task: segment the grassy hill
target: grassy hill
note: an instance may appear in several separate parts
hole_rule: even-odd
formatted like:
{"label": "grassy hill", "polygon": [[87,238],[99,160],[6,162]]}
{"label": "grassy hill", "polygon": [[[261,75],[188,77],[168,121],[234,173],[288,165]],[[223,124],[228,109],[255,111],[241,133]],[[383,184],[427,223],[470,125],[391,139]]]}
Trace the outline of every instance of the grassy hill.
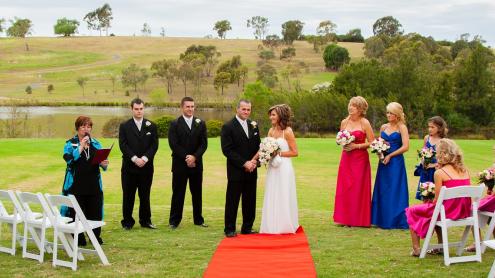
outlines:
{"label": "grassy hill", "polygon": [[[249,67],[248,82],[255,81],[260,41],[235,39],[230,40],[190,38],[113,37],[75,37],[71,38],[50,38],[0,39],[0,101],[10,97],[27,101],[62,102],[127,102],[137,94],[130,88],[125,89],[119,80],[115,85],[115,92],[112,92],[113,85],[109,78],[111,74],[119,76],[123,68],[133,63],[149,69],[152,62],[166,58],[177,59],[191,44],[214,45],[221,53],[220,62],[228,60],[235,55],[241,55],[242,62]],[[301,87],[308,89],[317,83],[332,80],[335,73],[325,71],[321,53],[315,53],[310,43],[298,41],[293,44],[296,50],[295,60],[305,62],[310,70],[301,77]],[[163,84],[159,79],[151,78],[146,82],[145,87],[136,92],[145,99],[160,98],[163,102],[178,101],[184,94],[184,87],[177,81],[172,95],[167,95]],[[210,78],[201,88],[201,92],[194,92],[193,86],[188,85],[188,95],[193,95],[203,101],[216,101],[232,99],[242,91],[242,87],[232,84],[225,91],[225,96],[220,96],[213,86]],[[363,56],[363,43],[339,43],[349,50],[352,59],[358,59]],[[81,75],[90,78],[85,88],[85,97],[76,81]],[[275,59],[270,62],[279,71],[289,63]],[[55,90],[48,94],[47,89],[48,84],[53,84]],[[29,95],[24,91],[28,85],[32,87],[33,93]],[[279,86],[287,88],[286,82],[280,77]],[[131,96],[124,96],[127,89]],[[30,47],[26,52],[26,45]]]}

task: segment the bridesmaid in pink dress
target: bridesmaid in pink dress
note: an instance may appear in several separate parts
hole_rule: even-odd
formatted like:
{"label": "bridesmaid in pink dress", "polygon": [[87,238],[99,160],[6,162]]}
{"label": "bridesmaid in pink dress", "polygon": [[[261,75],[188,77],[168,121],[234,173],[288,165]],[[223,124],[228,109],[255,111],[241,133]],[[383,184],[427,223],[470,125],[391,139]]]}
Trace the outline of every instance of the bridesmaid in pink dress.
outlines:
{"label": "bridesmaid in pink dress", "polygon": [[369,157],[367,149],[374,138],[373,130],[368,120],[364,117],[368,108],[368,104],[364,98],[359,95],[350,99],[348,106],[349,116],[344,119],[341,123],[340,129],[349,131],[355,138],[354,142],[345,146],[342,152],[338,172],[334,212],[333,218],[335,223],[342,225],[351,226],[370,227],[371,189],[371,171]]}
{"label": "bridesmaid in pink dress", "polygon": [[[436,145],[438,169],[434,174],[435,188],[435,198],[432,203],[427,203],[415,205],[406,208],[406,213],[407,221],[409,225],[413,249],[411,253],[412,256],[419,256],[420,252],[420,238],[425,238],[431,221],[432,216],[441,187],[444,186],[448,188],[453,187],[469,185],[471,184],[468,172],[463,162],[463,158],[461,150],[453,140],[442,138]],[[471,198],[458,198],[456,199],[448,200],[444,202],[447,218],[455,220],[471,216]],[[436,233],[440,244],[442,242],[441,229],[436,226]],[[438,253],[442,250],[434,250],[428,253]]]}

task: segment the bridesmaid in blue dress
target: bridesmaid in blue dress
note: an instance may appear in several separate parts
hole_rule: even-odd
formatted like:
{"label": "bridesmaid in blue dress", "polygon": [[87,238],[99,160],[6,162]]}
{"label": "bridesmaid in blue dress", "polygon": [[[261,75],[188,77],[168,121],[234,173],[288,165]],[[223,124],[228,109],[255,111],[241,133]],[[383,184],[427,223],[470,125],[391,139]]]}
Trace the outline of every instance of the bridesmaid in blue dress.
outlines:
{"label": "bridesmaid in blue dress", "polygon": [[[436,152],[436,145],[441,139],[446,137],[448,131],[446,122],[439,116],[435,116],[427,120],[428,126],[428,132],[429,134],[425,136],[424,141],[424,147],[433,148]],[[434,182],[434,178],[435,168],[437,165],[437,161],[435,157],[429,165],[424,165],[423,161],[418,165],[414,175],[420,176],[416,193],[416,199],[422,200],[421,195],[419,189],[419,184],[426,182]]]}
{"label": "bridesmaid in blue dress", "polygon": [[374,188],[372,203],[372,224],[384,229],[408,229],[408,226],[405,214],[405,210],[409,205],[407,177],[403,153],[409,150],[409,136],[407,128],[405,124],[405,117],[402,106],[396,102],[392,102],[387,105],[387,117],[388,123],[382,126],[380,136],[391,145],[387,153],[382,162],[379,162]]}

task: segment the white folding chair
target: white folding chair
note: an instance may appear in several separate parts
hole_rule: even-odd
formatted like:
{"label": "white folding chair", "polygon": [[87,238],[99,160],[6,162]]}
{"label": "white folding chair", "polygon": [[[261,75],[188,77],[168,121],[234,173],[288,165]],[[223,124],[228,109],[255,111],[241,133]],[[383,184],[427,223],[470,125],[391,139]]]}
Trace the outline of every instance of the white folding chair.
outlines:
{"label": "white folding chair", "polygon": [[[33,205],[41,207],[42,206],[41,202],[36,194],[25,192],[21,192],[17,191],[16,194],[24,211],[23,213],[24,225],[24,236],[22,245],[23,247],[23,258],[28,258],[37,260],[41,263],[44,259],[44,251],[51,252],[51,246],[46,244],[45,236],[47,227],[49,229],[52,225],[49,219],[44,211],[41,212],[41,218],[39,212],[33,212]],[[27,251],[28,239],[29,235],[32,238],[36,246],[39,250],[39,254],[31,253]]]}
{"label": "white folding chair", "polygon": [[[17,234],[17,225],[23,222],[22,214],[17,209],[19,205],[17,204],[17,200],[14,195],[13,191],[9,190],[0,190],[0,238],[1,236],[1,224],[4,223],[8,224],[11,229],[12,233],[11,248],[0,246],[0,252],[5,252],[15,256],[16,248],[16,241],[19,237]],[[12,213],[8,213],[10,212],[2,201],[6,201],[11,204],[12,209]]]}
{"label": "white folding chair", "polygon": [[[52,207],[52,211],[57,212],[55,215],[54,230],[54,245],[57,245],[58,234],[61,233],[73,235],[72,254],[69,256],[72,257],[72,262],[60,260],[57,257],[57,248],[54,248],[53,253],[53,265],[54,267],[58,265],[72,268],[72,270],[77,270],[78,252],[93,253],[97,253],[103,265],[109,265],[108,260],[101,247],[96,237],[93,232],[93,229],[101,227],[106,224],[102,221],[97,221],[87,220],[78,203],[74,195],[65,196],[59,195],[53,195],[45,194],[48,204]],[[58,213],[61,206],[66,206],[75,210],[74,222],[69,223],[63,222],[63,217]],[[88,236],[94,248],[95,249],[88,249],[78,248],[78,235],[85,232]]]}
{"label": "white folding chair", "polygon": [[[490,248],[495,249],[495,240],[486,240],[488,241],[483,241],[483,245]],[[490,278],[495,278],[495,260],[493,264],[487,277]]]}
{"label": "white folding chair", "polygon": [[[475,261],[481,262],[481,253],[479,229],[478,216],[478,204],[484,189],[484,185],[477,186],[461,186],[450,188],[442,187],[440,191],[427,234],[420,253],[420,258],[424,258],[428,249],[433,248],[443,248],[444,259],[444,263],[447,267],[452,263]],[[443,204],[445,200],[468,197],[472,198],[471,216],[469,217],[457,220],[447,219],[444,205]],[[461,256],[468,236],[472,226],[473,228],[476,251],[475,255],[467,256]],[[448,227],[465,226],[464,232],[461,241],[449,243],[448,238]],[[433,233],[436,226],[441,227],[442,233],[443,243],[439,244],[430,244]],[[449,246],[457,247],[457,257],[450,257],[449,252]]]}
{"label": "white folding chair", "polygon": [[[484,253],[486,249],[487,246],[485,246],[484,242],[489,241],[492,237],[495,226],[495,211],[487,212],[489,211],[480,211],[479,209],[478,213],[479,221],[480,228],[483,229],[486,225],[488,222],[488,227],[485,231],[485,232],[481,246],[481,250],[483,254]],[[488,219],[490,219],[489,223]]]}

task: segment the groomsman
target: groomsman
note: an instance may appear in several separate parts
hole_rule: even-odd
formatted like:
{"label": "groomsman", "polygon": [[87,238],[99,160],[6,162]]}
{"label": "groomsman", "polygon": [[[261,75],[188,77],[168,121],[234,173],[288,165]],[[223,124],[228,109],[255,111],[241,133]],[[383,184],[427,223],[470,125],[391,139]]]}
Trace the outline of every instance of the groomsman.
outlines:
{"label": "groomsman", "polygon": [[182,220],[184,201],[188,179],[189,181],[189,186],[192,197],[193,214],[194,224],[203,227],[208,227],[202,215],[202,194],[203,166],[202,157],[207,148],[207,131],[205,122],[198,118],[194,117],[194,111],[195,107],[194,100],[190,97],[184,97],[181,101],[181,105],[182,115],[175,120],[171,122],[168,135],[169,145],[172,151],[172,196],[169,223],[170,228],[176,229]]}
{"label": "groomsman", "polygon": [[136,221],[132,218],[136,189],[138,192],[140,202],[139,213],[139,223],[143,228],[157,229],[151,222],[150,193],[154,171],[153,160],[159,144],[157,129],[155,124],[144,117],[144,103],[141,99],[137,98],[131,101],[131,108],[133,117],[120,125],[119,132],[119,146],[122,153],[122,161],[121,176],[123,195],[123,218],[121,222],[122,227],[126,230],[131,230]]}
{"label": "groomsman", "polygon": [[221,143],[222,151],[227,159],[227,176],[228,182],[227,186],[225,210],[225,225],[224,232],[227,237],[236,237],[236,221],[239,202],[242,195],[242,214],[243,218],[241,234],[249,234],[256,233],[252,228],[255,219],[256,203],[257,161],[257,154],[259,149],[260,141],[259,129],[256,122],[248,119],[251,112],[251,103],[247,100],[240,100],[237,106],[237,113],[235,117],[223,125],[221,133]]}

